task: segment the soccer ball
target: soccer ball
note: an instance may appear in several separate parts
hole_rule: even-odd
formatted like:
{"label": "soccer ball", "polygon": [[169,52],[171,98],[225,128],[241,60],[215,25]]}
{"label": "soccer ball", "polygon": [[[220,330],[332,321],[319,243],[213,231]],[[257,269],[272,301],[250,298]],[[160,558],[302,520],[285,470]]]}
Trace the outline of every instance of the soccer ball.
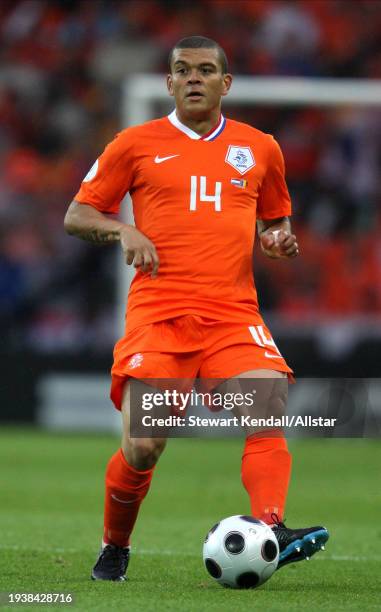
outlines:
{"label": "soccer ball", "polygon": [[214,579],[222,585],[234,588],[255,588],[267,581],[276,570],[279,559],[279,546],[275,535],[271,528],[260,520],[250,516],[236,515],[222,520],[211,528],[205,539],[203,547],[203,560],[207,571]]}

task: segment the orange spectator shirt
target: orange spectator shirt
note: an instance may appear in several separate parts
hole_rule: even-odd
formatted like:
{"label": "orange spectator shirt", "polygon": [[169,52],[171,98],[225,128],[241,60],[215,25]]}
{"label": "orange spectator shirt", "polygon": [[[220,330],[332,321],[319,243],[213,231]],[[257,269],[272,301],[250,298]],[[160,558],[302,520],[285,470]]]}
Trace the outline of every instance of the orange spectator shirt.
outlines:
{"label": "orange spectator shirt", "polygon": [[169,116],[123,130],[108,146],[87,174],[75,198],[78,202],[91,205],[103,213],[118,213],[121,201],[128,191],[131,196],[136,227],[156,245],[160,262],[158,277],[152,280],[150,274],[136,273],[129,292],[127,312],[127,329],[133,329],[141,325],[186,314],[196,314],[217,320],[253,324],[258,316],[258,303],[252,268],[252,256],[257,218],[269,220],[291,214],[291,203],[285,180],[284,160],[279,146],[273,137],[243,123],[221,117],[217,126],[202,138],[180,122],[174,110]]}

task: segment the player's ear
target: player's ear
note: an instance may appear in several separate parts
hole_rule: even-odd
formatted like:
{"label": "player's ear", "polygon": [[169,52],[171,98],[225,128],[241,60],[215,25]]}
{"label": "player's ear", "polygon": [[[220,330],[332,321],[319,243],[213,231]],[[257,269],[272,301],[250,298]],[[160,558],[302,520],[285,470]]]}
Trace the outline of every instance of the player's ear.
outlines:
{"label": "player's ear", "polygon": [[167,76],[167,88],[170,96],[174,96],[173,85],[173,81],[172,76],[173,75],[169,74]]}
{"label": "player's ear", "polygon": [[227,95],[230,89],[232,82],[233,78],[231,74],[229,73],[227,73],[223,75],[223,81],[222,96],[223,96]]}

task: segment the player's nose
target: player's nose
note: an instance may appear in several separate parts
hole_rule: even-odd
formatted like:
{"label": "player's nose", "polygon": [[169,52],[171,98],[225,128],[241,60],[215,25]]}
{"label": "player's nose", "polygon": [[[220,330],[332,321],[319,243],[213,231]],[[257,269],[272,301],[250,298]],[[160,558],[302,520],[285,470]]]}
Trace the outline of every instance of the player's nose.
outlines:
{"label": "player's nose", "polygon": [[188,83],[190,84],[194,84],[202,82],[201,81],[200,76],[197,70],[192,70],[189,75],[188,79]]}

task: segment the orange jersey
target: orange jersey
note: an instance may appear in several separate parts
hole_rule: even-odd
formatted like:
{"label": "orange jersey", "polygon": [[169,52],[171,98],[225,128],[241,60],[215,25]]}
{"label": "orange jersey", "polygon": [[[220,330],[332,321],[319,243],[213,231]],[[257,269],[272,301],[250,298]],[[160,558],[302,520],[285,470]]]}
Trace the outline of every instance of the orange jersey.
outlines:
{"label": "orange jersey", "polygon": [[254,323],[258,314],[258,304],[252,269],[252,258],[256,219],[273,219],[291,214],[291,202],[285,181],[284,160],[280,149],[273,137],[245,124],[221,117],[218,125],[208,134],[202,137],[180,123],[174,111],[170,116],[123,130],[107,147],[86,176],[75,198],[79,202],[91,205],[103,213],[118,213],[121,201],[128,191],[131,196],[136,227],[155,244],[160,261],[157,279],[138,271],[132,282],[128,299],[127,318],[128,329],[182,315],[192,314],[229,322]]}

